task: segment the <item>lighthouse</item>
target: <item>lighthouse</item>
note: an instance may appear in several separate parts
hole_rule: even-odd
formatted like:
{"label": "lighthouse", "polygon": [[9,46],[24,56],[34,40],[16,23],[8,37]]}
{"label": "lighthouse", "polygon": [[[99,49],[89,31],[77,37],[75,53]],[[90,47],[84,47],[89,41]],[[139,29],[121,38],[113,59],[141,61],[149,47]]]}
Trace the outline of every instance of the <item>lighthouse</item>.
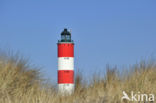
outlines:
{"label": "lighthouse", "polygon": [[57,47],[58,45],[58,92],[64,94],[71,94],[74,90],[74,43],[72,39],[71,38],[71,34],[67,29],[63,29],[65,30],[61,33],[61,40],[58,40]]}

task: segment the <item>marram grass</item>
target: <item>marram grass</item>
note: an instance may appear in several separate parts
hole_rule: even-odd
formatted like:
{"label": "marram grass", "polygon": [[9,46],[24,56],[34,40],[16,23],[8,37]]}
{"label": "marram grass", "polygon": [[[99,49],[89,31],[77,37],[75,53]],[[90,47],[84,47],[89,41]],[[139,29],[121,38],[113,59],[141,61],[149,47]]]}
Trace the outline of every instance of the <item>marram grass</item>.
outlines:
{"label": "marram grass", "polygon": [[75,92],[71,95],[66,96],[62,96],[57,93],[57,89],[53,87],[50,83],[45,82],[45,81],[40,74],[40,73],[39,69],[37,69],[27,64],[27,61],[15,57],[1,56],[0,59],[0,103],[134,103],[127,100],[121,100],[124,90],[128,95],[132,91],[142,93],[151,93],[156,95],[156,65],[153,63],[145,63],[143,62],[128,69],[124,69],[127,71],[125,72],[120,72],[115,68],[110,69],[108,66],[106,72],[103,76],[94,75],[93,79],[88,83],[83,82],[85,81],[82,75],[78,74],[75,78]]}

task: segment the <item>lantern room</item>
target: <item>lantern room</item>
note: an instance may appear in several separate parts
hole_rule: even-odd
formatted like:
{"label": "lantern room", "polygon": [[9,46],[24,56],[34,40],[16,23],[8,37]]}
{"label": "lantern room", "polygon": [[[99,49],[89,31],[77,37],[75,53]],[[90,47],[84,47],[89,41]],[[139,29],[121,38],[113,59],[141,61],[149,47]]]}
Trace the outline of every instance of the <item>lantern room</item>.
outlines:
{"label": "lantern room", "polygon": [[73,40],[71,40],[71,33],[65,28],[63,32],[61,34],[61,40],[58,41],[60,42],[73,42]]}

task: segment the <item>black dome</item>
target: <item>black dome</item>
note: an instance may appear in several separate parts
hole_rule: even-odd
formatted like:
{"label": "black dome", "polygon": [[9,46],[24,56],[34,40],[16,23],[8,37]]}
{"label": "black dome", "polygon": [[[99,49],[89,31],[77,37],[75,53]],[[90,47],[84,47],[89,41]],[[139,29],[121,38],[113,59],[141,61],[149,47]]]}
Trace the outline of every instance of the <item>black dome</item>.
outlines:
{"label": "black dome", "polygon": [[63,32],[62,31],[61,35],[71,35],[71,33],[65,28]]}

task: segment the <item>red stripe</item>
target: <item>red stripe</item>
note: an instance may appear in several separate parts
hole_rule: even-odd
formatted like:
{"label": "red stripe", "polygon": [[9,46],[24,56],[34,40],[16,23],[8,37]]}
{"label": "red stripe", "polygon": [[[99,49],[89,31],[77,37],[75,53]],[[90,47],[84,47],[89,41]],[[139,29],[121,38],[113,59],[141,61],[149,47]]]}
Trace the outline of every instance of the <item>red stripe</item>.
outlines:
{"label": "red stripe", "polygon": [[58,44],[58,57],[74,57],[74,44],[72,43],[62,43]]}
{"label": "red stripe", "polygon": [[58,82],[59,84],[64,83],[74,83],[74,71],[72,70],[58,70]]}

